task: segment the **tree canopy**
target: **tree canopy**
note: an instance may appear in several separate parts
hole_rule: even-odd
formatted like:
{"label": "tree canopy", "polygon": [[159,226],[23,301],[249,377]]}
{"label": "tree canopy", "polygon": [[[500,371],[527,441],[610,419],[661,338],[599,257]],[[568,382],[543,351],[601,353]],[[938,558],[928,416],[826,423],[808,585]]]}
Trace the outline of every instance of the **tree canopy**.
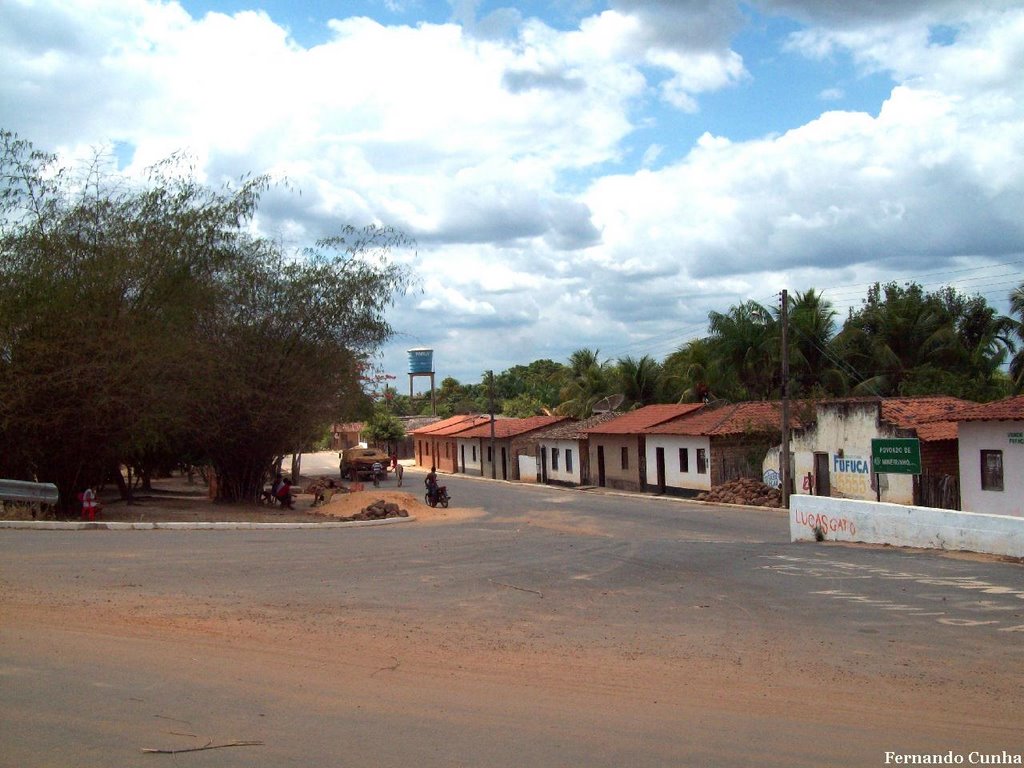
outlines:
{"label": "tree canopy", "polygon": [[382,227],[347,228],[301,252],[289,252],[281,244],[253,234],[252,224],[271,179],[256,175],[216,189],[198,181],[182,157],[174,156],[152,168],[146,184],[134,186],[108,169],[101,156],[84,168],[68,168],[10,132],[0,132],[0,319],[0,437],[7,449],[0,458],[0,474],[56,482],[65,508],[77,490],[121,475],[118,467],[185,461],[210,463],[217,472],[219,499],[256,499],[275,456],[302,448],[321,434],[325,425],[365,406],[359,375],[364,362],[392,333],[385,311],[409,283],[410,276],[387,258],[393,248],[412,246],[401,233]]}

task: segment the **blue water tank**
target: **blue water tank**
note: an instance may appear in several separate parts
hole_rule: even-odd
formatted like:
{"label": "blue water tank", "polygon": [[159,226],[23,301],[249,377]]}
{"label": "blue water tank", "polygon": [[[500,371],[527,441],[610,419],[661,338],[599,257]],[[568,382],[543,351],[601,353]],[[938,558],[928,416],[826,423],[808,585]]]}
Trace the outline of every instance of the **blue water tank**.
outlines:
{"label": "blue water tank", "polygon": [[409,366],[409,374],[433,373],[433,350],[429,348],[417,348],[408,350]]}

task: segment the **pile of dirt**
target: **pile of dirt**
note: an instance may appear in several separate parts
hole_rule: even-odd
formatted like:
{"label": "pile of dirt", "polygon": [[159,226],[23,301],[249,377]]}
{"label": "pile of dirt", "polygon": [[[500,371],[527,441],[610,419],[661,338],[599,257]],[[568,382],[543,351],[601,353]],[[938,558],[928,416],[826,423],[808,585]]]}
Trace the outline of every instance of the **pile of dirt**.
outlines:
{"label": "pile of dirt", "polygon": [[747,478],[741,478],[715,487],[711,490],[697,495],[695,500],[719,503],[758,506],[780,509],[782,505],[781,490],[766,485],[758,480]]}
{"label": "pile of dirt", "polygon": [[399,517],[409,517],[409,511],[394,502],[390,502],[383,499],[377,499],[365,507],[355,514],[350,516],[339,516],[338,519],[346,521],[363,520],[376,520]]}

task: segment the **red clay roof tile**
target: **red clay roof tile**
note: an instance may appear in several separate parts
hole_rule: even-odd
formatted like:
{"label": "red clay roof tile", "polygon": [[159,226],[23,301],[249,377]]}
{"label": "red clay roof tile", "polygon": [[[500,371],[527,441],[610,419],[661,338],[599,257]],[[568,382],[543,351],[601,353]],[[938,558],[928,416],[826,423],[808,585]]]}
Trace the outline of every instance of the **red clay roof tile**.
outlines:
{"label": "red clay roof tile", "polygon": [[[777,432],[781,430],[781,403],[777,401],[755,401],[729,404],[713,408],[704,409],[645,430],[646,434],[658,434],[704,436],[722,436],[749,433]],[[790,423],[795,429],[801,425],[791,408]]]}
{"label": "red clay roof tile", "polygon": [[1020,395],[1001,400],[969,407],[963,409],[954,417],[959,421],[1017,421],[1024,420],[1024,395]]}
{"label": "red clay roof tile", "polygon": [[586,431],[591,434],[625,434],[644,433],[654,426],[696,411],[704,407],[704,403],[691,403],[687,404],[664,404],[650,405],[624,414]]}
{"label": "red clay roof tile", "polygon": [[[567,420],[568,417],[560,416],[534,416],[536,417],[501,419],[495,420],[495,439],[507,439],[535,431],[559,422]],[[459,433],[458,438],[490,438],[490,421],[485,417],[486,421],[465,432]]]}

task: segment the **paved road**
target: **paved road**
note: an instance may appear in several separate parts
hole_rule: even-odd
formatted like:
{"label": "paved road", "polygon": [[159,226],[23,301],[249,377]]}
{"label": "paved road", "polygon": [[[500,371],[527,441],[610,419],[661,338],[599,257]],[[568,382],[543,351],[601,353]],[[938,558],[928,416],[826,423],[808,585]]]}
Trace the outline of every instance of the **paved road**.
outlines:
{"label": "paved road", "polygon": [[[672,500],[529,487],[451,476],[453,507],[480,510],[460,522],[330,531],[46,532],[0,531],[0,766],[153,765],[437,766],[884,765],[884,751],[1023,754],[1024,571],[1018,564],[882,548],[789,543],[783,513],[702,506]],[[264,744],[169,756],[140,754],[139,748],[220,743],[255,738]],[[418,492],[423,476],[407,471],[405,484]]]}

